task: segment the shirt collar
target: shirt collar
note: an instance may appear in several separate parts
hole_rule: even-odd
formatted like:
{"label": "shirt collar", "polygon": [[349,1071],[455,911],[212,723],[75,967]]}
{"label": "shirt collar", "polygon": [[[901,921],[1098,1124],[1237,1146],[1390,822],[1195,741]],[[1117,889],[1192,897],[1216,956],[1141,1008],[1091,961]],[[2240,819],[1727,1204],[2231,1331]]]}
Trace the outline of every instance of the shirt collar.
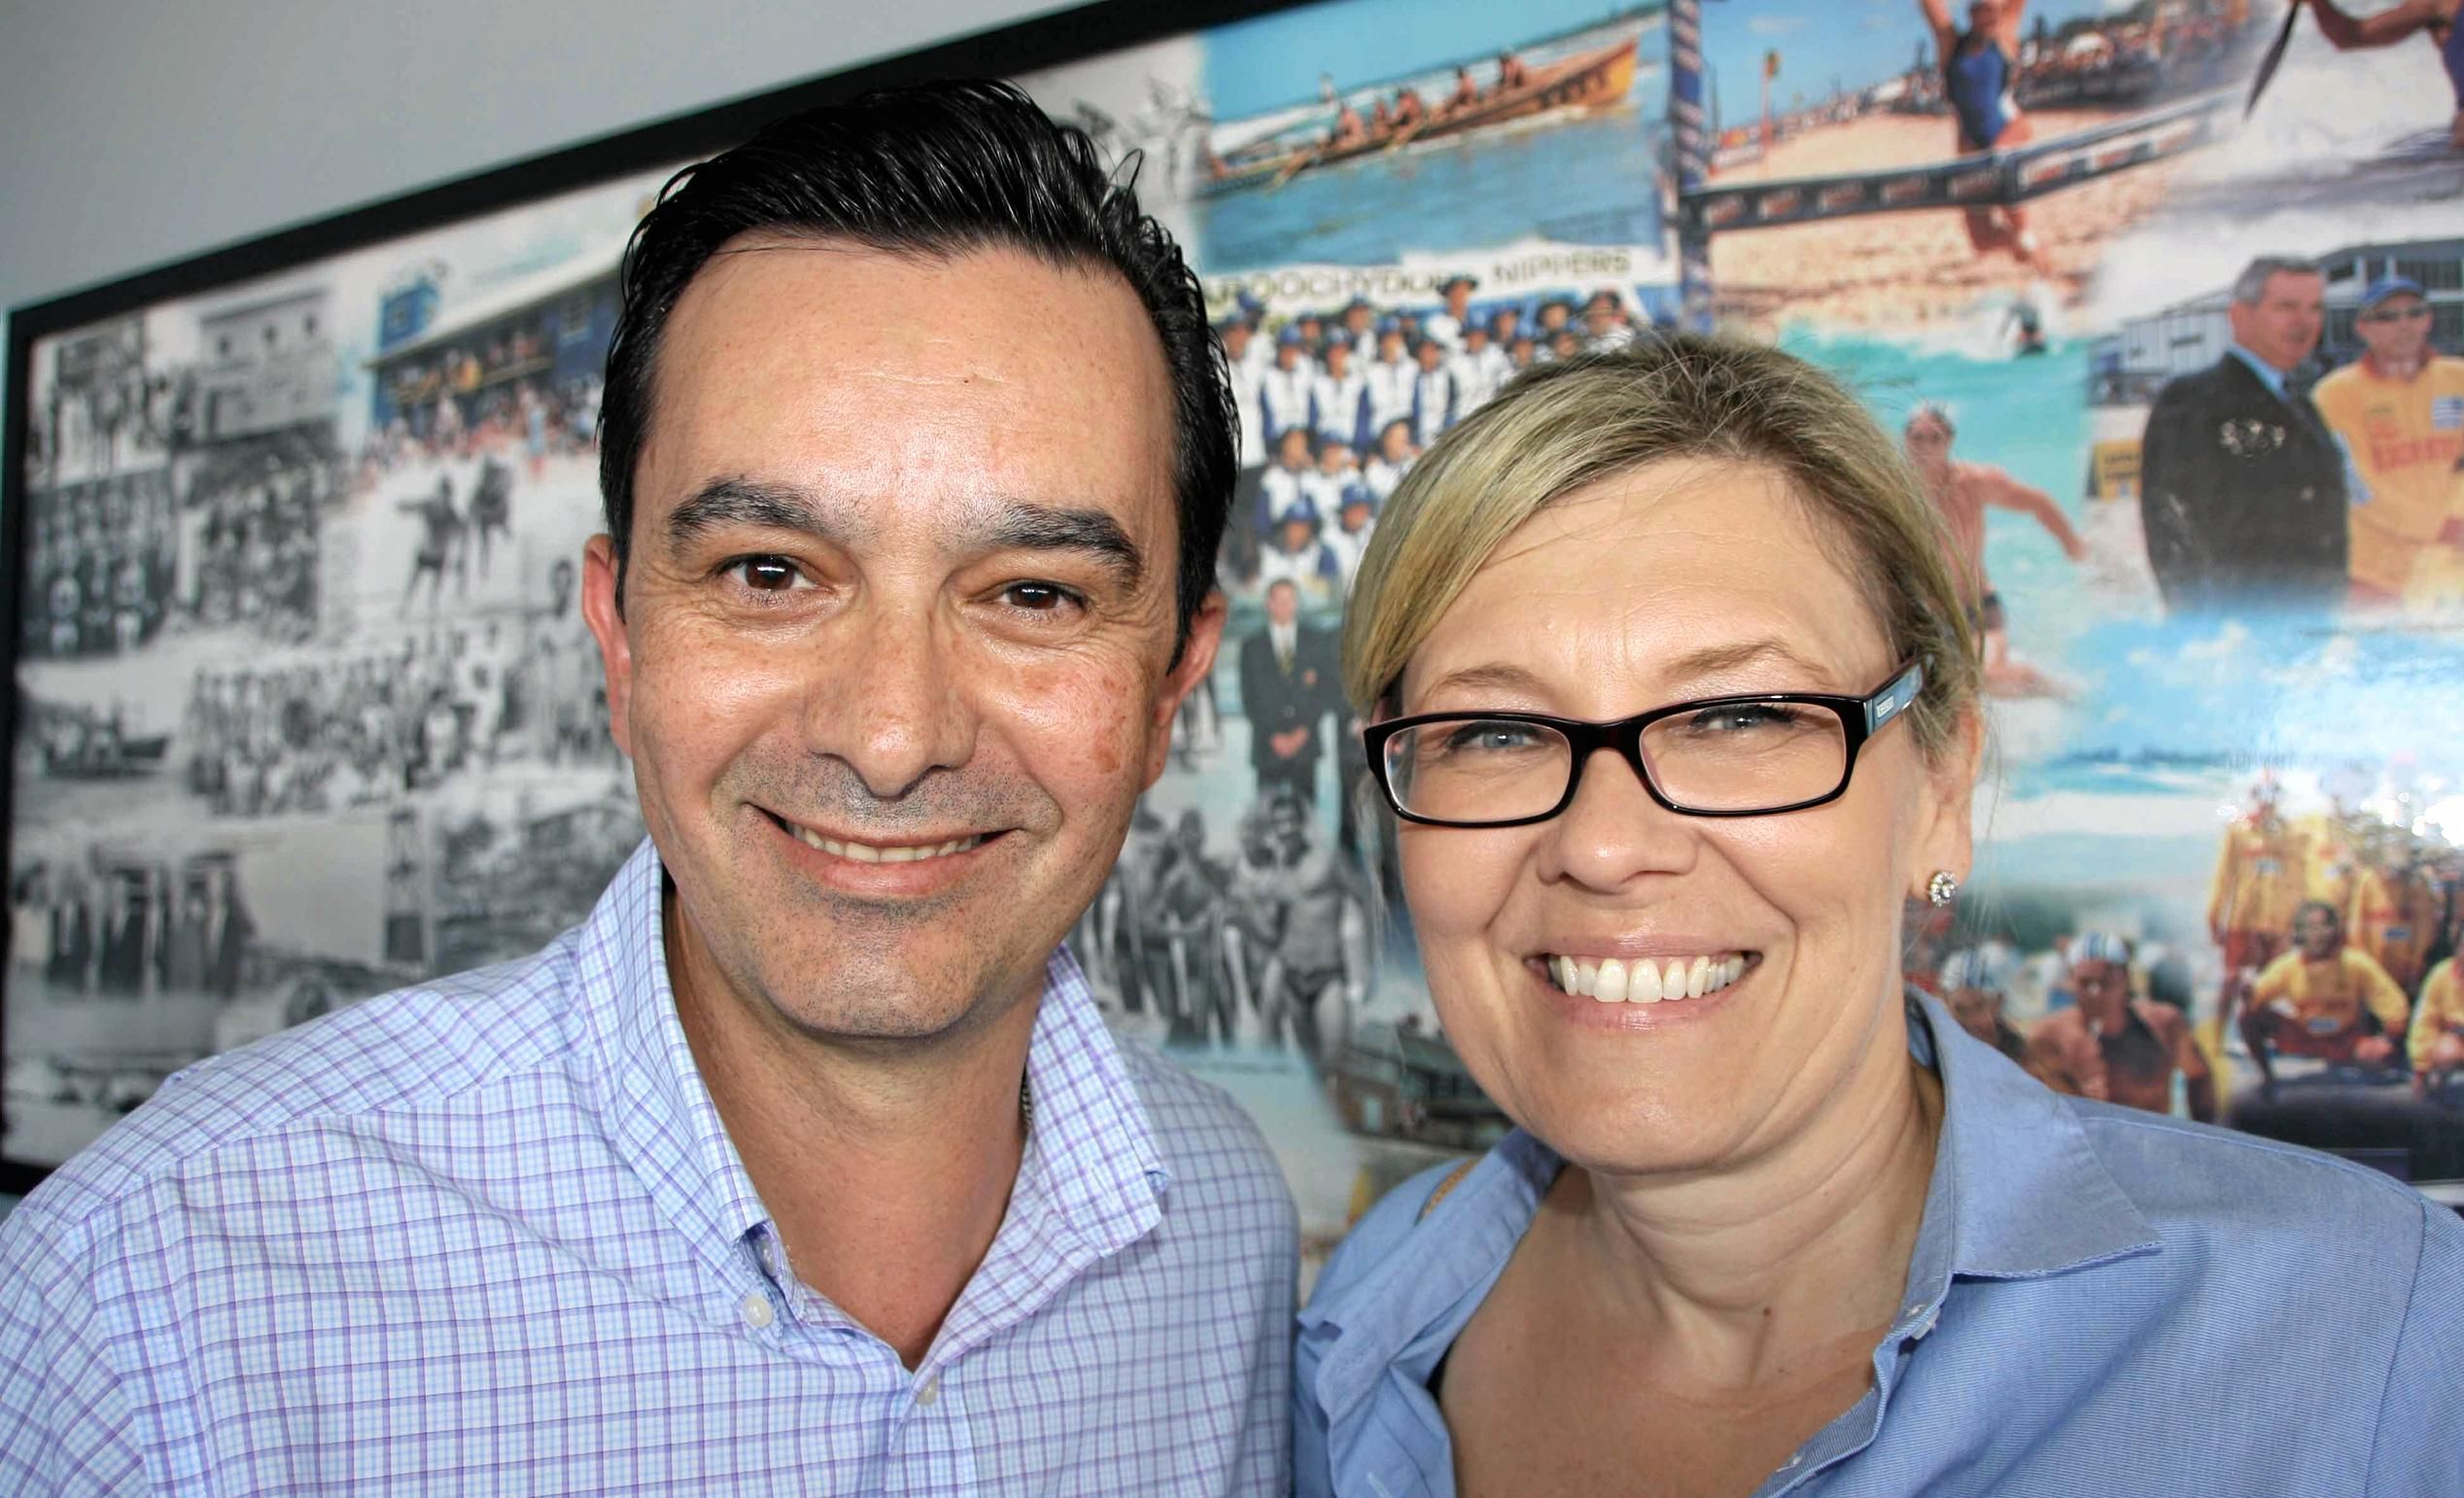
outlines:
{"label": "shirt collar", "polygon": [[[1906,1012],[1911,1053],[1937,1070],[1945,1095],[1944,1121],[1907,1283],[1908,1319],[1931,1317],[1955,1275],[1987,1278],[2041,1277],[2101,1261],[2160,1249],[2162,1242],[2102,1164],[2070,1105],[1959,1026],[1938,1001],[1911,988]],[[1315,1384],[1330,1422],[1340,1424],[1390,1373],[1423,1384],[1501,1272],[1562,1163],[1545,1145],[1517,1129],[1466,1175],[1371,1272],[1308,1304],[1300,1316],[1301,1334],[1334,1337]]]}
{"label": "shirt collar", "polygon": [[[722,1273],[733,1273],[744,1236],[770,1219],[702,1079],[678,1017],[664,950],[664,868],[646,838],[609,884],[580,933],[581,1025],[599,1063],[602,1113],[612,1142],[666,1219],[683,1231],[701,1255]],[[1064,948],[1050,957],[1026,1067],[1033,1107],[1030,1137],[1015,1195],[1042,1203],[1062,1235],[1089,1254],[1110,1254],[1155,1228],[1168,1177],[1144,1104],[1079,968]]]}
{"label": "shirt collar", "polygon": [[2229,354],[2239,359],[2278,400],[2290,400],[2287,374],[2273,366],[2246,347],[2236,342],[2229,342],[2227,348]]}

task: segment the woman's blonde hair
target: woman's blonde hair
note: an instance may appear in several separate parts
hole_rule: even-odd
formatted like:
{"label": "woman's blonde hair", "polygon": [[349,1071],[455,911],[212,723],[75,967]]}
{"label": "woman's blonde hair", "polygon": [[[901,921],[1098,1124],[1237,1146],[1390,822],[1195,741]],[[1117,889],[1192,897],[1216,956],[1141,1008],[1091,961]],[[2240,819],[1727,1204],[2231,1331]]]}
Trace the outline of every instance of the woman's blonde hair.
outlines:
{"label": "woman's blonde hair", "polygon": [[1361,565],[1342,629],[1342,668],[1346,693],[1366,719],[1386,709],[1409,658],[1499,544],[1534,513],[1564,495],[1638,467],[1667,459],[1709,459],[1754,465],[1779,473],[1818,526],[1847,542],[1855,577],[1890,642],[1894,660],[1922,659],[1926,684],[1909,714],[1921,749],[1934,759],[1952,746],[1980,680],[1972,632],[1946,560],[1947,534],[1916,472],[1857,399],[1829,375],[1804,361],[1757,343],[1676,334],[1625,352],[1589,354],[1531,369],[1428,449],[1392,496]]}

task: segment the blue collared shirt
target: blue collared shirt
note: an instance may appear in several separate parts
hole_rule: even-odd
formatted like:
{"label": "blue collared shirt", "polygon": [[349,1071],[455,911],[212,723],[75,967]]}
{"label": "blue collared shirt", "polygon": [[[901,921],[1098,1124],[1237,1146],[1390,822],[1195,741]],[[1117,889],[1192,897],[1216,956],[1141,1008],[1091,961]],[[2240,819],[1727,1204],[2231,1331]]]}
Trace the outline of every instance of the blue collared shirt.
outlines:
{"label": "blue collared shirt", "polygon": [[2244,346],[2235,341],[2228,341],[2227,350],[2228,354],[2238,359],[2280,401],[2290,402],[2296,399],[2289,391],[2287,375]]}
{"label": "blue collared shirt", "polygon": [[[2305,1150],[2049,1092],[1926,999],[1910,1004],[1911,1050],[1939,1071],[1947,1107],[1900,1314],[1873,1352],[1873,1387],[1761,1483],[1759,1495],[2357,1494],[2455,1498],[2464,1483],[2464,1221],[2385,1176]],[[1444,1167],[1408,1181],[1374,1207],[1331,1260],[1301,1319],[1296,1375],[1297,1492],[1392,1498],[1454,1493],[1450,1440],[1428,1379],[1510,1256],[1561,1164],[1543,1144],[1514,1132],[1422,1215]]]}
{"label": "blue collared shirt", "polygon": [[921,1363],[911,1373],[893,1350],[781,1270],[779,1238],[702,1082],[675,1009],[660,935],[661,864],[645,843],[583,923],[535,958],[379,998],[191,1069],[51,1178],[0,1225],[0,1492],[1280,1494],[1288,1483],[1288,1339],[1298,1246],[1292,1199],[1260,1133],[1225,1096],[1106,1031],[1075,964],[1055,955],[1029,1047],[1032,1130],[1003,1223]]}

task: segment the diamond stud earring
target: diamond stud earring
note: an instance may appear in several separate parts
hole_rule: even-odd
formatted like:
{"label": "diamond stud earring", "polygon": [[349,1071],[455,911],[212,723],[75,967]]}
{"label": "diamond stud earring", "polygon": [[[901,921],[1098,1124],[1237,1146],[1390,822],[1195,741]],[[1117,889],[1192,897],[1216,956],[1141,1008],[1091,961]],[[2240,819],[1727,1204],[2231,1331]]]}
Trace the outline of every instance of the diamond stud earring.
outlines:
{"label": "diamond stud earring", "polygon": [[1933,906],[1940,907],[1950,905],[1960,888],[1959,879],[1948,870],[1937,870],[1928,881],[1926,891],[1926,897]]}

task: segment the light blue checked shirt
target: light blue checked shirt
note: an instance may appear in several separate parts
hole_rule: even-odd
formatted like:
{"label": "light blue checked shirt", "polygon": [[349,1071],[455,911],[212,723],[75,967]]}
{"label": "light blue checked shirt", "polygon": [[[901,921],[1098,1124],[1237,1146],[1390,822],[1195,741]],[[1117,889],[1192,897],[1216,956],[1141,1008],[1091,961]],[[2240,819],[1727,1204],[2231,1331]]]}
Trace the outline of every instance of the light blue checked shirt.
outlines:
{"label": "light blue checked shirt", "polygon": [[[1807,1442],[1756,1492],[1828,1498],[2074,1498],[2083,1494],[2375,1495],[2387,1498],[2458,1498],[2464,1476],[2464,1221],[2388,1177],[2309,1151],[2052,1093],[1960,1028],[1937,1003],[1911,995],[1911,1050],[1938,1069],[1947,1109],[1900,1314],[1873,1353],[1874,1388]],[[1454,1494],[1452,1448],[1429,1377],[1502,1272],[1561,1164],[1544,1145],[1513,1132],[1422,1215],[1446,1167],[1407,1181],[1373,1208],[1333,1257],[1301,1317],[1296,1373],[1297,1493],[1379,1498]]]}
{"label": "light blue checked shirt", "polygon": [[1032,1132],[1004,1223],[919,1369],[794,1280],[774,1274],[779,1240],[699,1076],[672,1003],[660,934],[661,866],[645,843],[583,924],[533,958],[385,996],[191,1069],[49,1180],[0,1225],[0,1492],[1264,1495],[1287,1490],[1289,1334],[1298,1243],[1292,1199],[1259,1132],[1224,1095],[1106,1031],[1075,964],[1056,954],[1030,1045]]}

